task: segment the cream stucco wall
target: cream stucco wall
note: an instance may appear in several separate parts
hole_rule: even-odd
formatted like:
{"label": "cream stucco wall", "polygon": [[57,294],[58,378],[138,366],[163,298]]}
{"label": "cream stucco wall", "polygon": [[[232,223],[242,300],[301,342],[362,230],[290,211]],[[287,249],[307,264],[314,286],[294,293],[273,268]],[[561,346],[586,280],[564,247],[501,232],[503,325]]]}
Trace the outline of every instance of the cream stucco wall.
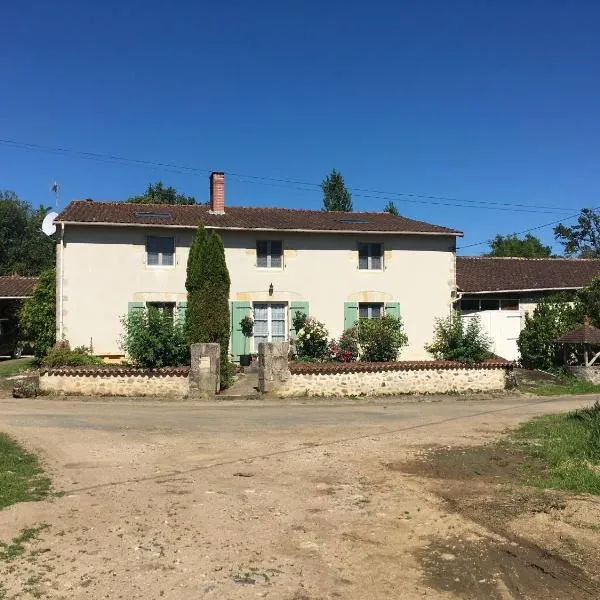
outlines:
{"label": "cream stucco wall", "polygon": [[[324,234],[244,232],[222,231],[231,282],[231,300],[290,302],[297,300],[308,300],[311,314],[326,324],[331,336],[339,336],[343,329],[344,301],[399,302],[410,346],[403,351],[402,358],[428,358],[423,345],[430,341],[434,318],[448,315],[455,283],[454,237],[448,236]],[[186,300],[185,281],[187,257],[194,231],[140,227],[118,227],[65,225],[63,300],[63,333],[73,346],[92,343],[95,354],[110,355],[122,354],[117,341],[121,332],[120,317],[126,314],[129,301],[182,301]],[[145,240],[147,235],[175,235],[177,263],[172,267],[150,267],[145,264]],[[282,269],[264,269],[256,268],[256,239],[282,239],[284,246],[284,265]],[[362,271],[358,269],[358,241],[383,242],[385,251],[385,268],[381,271]],[[267,293],[271,283],[274,289],[272,297]]]}

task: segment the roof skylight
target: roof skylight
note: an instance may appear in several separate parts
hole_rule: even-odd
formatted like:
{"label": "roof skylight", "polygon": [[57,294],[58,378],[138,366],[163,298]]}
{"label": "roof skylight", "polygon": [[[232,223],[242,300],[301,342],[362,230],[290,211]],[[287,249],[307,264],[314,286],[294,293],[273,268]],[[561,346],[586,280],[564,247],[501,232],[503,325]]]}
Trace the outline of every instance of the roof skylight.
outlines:
{"label": "roof skylight", "polygon": [[134,214],[138,218],[146,218],[167,219],[171,219],[172,217],[171,213],[165,212],[157,212],[149,211],[147,212],[139,211]]}

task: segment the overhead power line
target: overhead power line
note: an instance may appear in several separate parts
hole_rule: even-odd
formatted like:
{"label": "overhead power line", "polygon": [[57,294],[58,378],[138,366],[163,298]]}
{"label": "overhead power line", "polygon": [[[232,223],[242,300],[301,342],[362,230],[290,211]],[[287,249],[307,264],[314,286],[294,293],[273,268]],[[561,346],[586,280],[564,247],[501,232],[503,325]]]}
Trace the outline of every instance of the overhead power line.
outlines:
{"label": "overhead power line", "polygon": [[[581,212],[579,212],[568,216],[567,216],[559,220],[554,221],[520,231],[509,234],[507,235],[520,235],[528,233],[545,228],[550,226],[557,225],[563,222],[580,216]],[[458,247],[457,246],[457,250],[461,250],[486,244],[490,244],[493,240],[493,238],[482,241],[471,244]],[[593,211],[600,210],[600,206],[590,209]]]}
{"label": "overhead power line", "polygon": [[[555,213],[568,212],[568,209],[555,206],[551,206],[479,200],[462,199],[451,197],[399,192],[391,192],[366,188],[348,187],[354,196],[369,199],[386,200],[395,199],[404,203],[409,203],[505,211],[512,212]],[[196,176],[208,174],[215,169],[205,169],[172,163],[133,158],[117,155],[83,151],[60,146],[49,146],[10,139],[0,139],[1,144],[25,150],[49,153],[64,156],[75,156],[85,160],[116,164],[128,164],[144,167],[161,168],[171,172]],[[241,182],[265,185],[308,192],[314,192],[320,190],[320,183],[264,176],[250,175],[226,171],[227,176]]]}

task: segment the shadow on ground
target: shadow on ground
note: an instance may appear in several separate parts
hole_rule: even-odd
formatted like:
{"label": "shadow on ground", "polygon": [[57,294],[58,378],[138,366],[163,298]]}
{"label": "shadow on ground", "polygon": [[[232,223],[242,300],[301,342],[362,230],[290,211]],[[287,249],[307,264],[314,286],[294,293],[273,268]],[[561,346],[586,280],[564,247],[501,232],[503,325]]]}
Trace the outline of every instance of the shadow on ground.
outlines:
{"label": "shadow on ground", "polygon": [[[484,527],[489,534],[481,535],[431,537],[426,548],[416,554],[427,584],[436,589],[452,593],[461,598],[477,600],[485,597],[494,600],[526,599],[565,600],[592,600],[600,597],[600,586],[596,578],[600,564],[598,553],[600,534],[595,543],[589,544],[589,534],[583,544],[577,528],[565,521],[565,510],[572,495],[561,492],[528,487],[519,483],[530,469],[542,468],[537,463],[532,463],[519,448],[507,443],[501,442],[487,446],[463,448],[427,448],[419,458],[406,462],[387,464],[390,470],[422,477],[428,488],[444,500],[449,511],[459,514]],[[519,530],[519,523],[534,524]],[[594,499],[589,499],[597,510],[598,502]],[[552,523],[555,531],[548,530]]]}

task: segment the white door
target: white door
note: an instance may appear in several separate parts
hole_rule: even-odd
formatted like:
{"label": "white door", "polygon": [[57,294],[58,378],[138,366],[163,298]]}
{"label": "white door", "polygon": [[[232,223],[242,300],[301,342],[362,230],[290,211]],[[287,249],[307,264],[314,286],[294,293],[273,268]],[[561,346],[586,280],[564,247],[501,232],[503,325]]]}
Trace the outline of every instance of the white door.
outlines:
{"label": "white door", "polygon": [[254,303],[254,352],[258,351],[258,344],[261,342],[274,342],[287,340],[287,327],[286,325],[287,305],[282,303]]}
{"label": "white door", "polygon": [[479,317],[483,329],[493,342],[492,349],[493,353],[505,359],[515,361],[519,359],[519,354],[517,342],[521,329],[521,320],[520,311],[516,310],[490,310],[464,314],[462,317],[467,323],[469,318]]}

